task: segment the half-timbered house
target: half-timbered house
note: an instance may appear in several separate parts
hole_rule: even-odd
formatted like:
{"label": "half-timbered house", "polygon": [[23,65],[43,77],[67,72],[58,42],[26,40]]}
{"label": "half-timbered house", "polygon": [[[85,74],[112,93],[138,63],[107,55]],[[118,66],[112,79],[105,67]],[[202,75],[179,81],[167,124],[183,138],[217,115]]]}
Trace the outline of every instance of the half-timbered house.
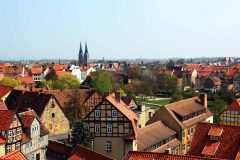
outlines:
{"label": "half-timbered house", "polygon": [[86,121],[88,125],[90,132],[93,137],[93,149],[98,152],[117,159],[123,159],[124,155],[128,153],[128,151],[137,149],[136,143],[137,133],[137,122],[138,118],[128,106],[121,100],[120,93],[113,94],[106,94],[102,102],[93,109],[86,117]]}
{"label": "half-timbered house", "polygon": [[[1,143],[1,147],[0,156],[2,156],[15,150],[19,150],[21,149],[22,133],[22,127],[23,125],[18,115],[15,110],[0,110],[0,141],[4,143]],[[6,149],[3,149],[4,148]]]}

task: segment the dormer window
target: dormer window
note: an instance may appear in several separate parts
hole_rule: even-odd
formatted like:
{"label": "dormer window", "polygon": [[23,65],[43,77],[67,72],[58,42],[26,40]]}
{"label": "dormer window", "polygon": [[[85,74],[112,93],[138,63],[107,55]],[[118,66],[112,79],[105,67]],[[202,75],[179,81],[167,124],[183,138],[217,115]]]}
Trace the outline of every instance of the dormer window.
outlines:
{"label": "dormer window", "polygon": [[219,137],[215,136],[210,136],[210,140],[215,141],[219,141]]}

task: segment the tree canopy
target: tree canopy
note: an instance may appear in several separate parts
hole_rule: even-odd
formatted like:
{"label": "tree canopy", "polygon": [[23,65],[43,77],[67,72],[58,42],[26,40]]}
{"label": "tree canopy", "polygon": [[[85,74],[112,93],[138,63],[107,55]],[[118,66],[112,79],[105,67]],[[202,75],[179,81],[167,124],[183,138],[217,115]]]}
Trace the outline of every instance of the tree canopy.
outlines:
{"label": "tree canopy", "polygon": [[17,87],[21,84],[20,83],[19,81],[12,78],[6,77],[5,77],[1,80],[0,81],[0,85],[3,85],[11,87]]}
{"label": "tree canopy", "polygon": [[115,82],[115,78],[112,73],[106,71],[100,70],[96,72],[95,72],[92,78],[91,86],[95,88],[99,93],[103,95],[105,91],[107,91],[111,92],[115,90],[116,90]]}
{"label": "tree canopy", "polygon": [[76,76],[70,75],[66,75],[58,78],[56,79],[58,80],[52,81],[51,86],[52,89],[63,89],[61,90],[68,89],[75,89],[80,87],[80,83],[78,79],[77,80]]}

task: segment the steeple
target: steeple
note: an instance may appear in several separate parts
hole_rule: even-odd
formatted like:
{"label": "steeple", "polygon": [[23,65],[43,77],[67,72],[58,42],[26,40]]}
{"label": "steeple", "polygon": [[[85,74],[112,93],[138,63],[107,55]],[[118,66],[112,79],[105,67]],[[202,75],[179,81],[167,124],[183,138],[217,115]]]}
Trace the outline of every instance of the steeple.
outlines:
{"label": "steeple", "polygon": [[87,46],[87,42],[85,42],[85,50],[83,58],[84,57],[83,59],[85,60],[83,62],[85,66],[87,66],[89,58],[88,50]]}
{"label": "steeple", "polygon": [[85,54],[88,54],[87,42],[85,42]]}
{"label": "steeple", "polygon": [[80,42],[80,46],[78,58],[78,65],[82,65],[84,61],[83,53],[82,49],[81,40]]}

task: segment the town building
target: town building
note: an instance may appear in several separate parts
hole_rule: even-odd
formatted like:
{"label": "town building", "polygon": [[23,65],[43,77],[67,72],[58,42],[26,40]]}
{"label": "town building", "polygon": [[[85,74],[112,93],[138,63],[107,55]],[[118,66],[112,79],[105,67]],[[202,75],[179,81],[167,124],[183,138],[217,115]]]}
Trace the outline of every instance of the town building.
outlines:
{"label": "town building", "polygon": [[18,115],[15,110],[0,110],[0,156],[2,156],[11,152],[15,150],[21,150],[22,132],[22,127],[23,125]]}
{"label": "town building", "polygon": [[89,127],[90,132],[93,137],[93,150],[108,156],[119,160],[123,158],[126,153],[131,150],[137,150],[137,145],[136,141],[138,133],[137,128],[137,123],[138,119],[134,112],[128,108],[128,107],[121,99],[120,93],[116,93],[110,94],[106,92],[105,97],[102,102],[98,105],[86,116],[85,120]]}
{"label": "town building", "polygon": [[20,113],[19,114],[20,118],[23,124],[23,132],[21,149],[22,153],[30,160],[32,159],[39,160],[45,160],[46,158],[46,153],[48,142],[48,136],[49,132],[41,122],[40,120],[33,110],[32,110]]}
{"label": "town building", "polygon": [[137,150],[139,151],[143,151],[154,152],[163,153],[168,152],[174,154],[180,154],[181,152],[181,143],[177,138],[177,132],[173,130],[165,125],[160,121],[157,121],[140,129],[139,132],[137,139]]}
{"label": "town building", "polygon": [[240,139],[240,127],[238,126],[222,125],[218,124],[204,123],[198,123],[193,137],[191,146],[189,150],[188,155],[204,157],[209,158],[215,158],[232,160],[236,160],[240,158],[239,155],[240,143],[238,143]]}
{"label": "town building", "polygon": [[33,109],[36,113],[40,120],[44,125],[50,132],[50,135],[67,134],[70,132],[69,127],[69,120],[68,120],[59,103],[53,95],[38,92],[34,92],[18,90],[12,90],[12,91],[7,98],[5,102],[6,105],[8,109],[12,109],[17,110],[18,113],[24,112],[30,110],[28,109]]}
{"label": "town building", "polygon": [[147,125],[151,124],[160,120],[161,121],[167,126],[177,132],[177,137],[179,141],[181,141],[182,145],[181,148],[182,154],[186,154],[188,151],[191,145],[191,141],[194,133],[196,124],[199,122],[207,121],[205,122],[213,123],[213,116],[211,112],[207,107],[207,94],[203,94],[198,97],[195,97],[168,104],[163,106],[158,110],[157,110],[150,120],[148,121],[146,125]]}
{"label": "town building", "polygon": [[220,116],[220,123],[222,124],[236,126],[240,126],[240,98],[239,98],[235,100],[230,104],[230,105],[225,108],[223,112]]}
{"label": "town building", "polygon": [[4,102],[7,97],[13,89],[12,87],[4,86],[5,85],[0,85],[0,100],[2,100]]}
{"label": "town building", "polygon": [[32,77],[35,82],[39,82],[43,80],[43,71],[42,67],[34,67],[32,68],[31,69],[31,73]]}
{"label": "town building", "polygon": [[89,62],[89,56],[87,44],[85,41],[85,50],[84,54],[83,54],[81,42],[80,41],[80,46],[78,58],[78,65],[81,66],[79,65],[87,66]]}

